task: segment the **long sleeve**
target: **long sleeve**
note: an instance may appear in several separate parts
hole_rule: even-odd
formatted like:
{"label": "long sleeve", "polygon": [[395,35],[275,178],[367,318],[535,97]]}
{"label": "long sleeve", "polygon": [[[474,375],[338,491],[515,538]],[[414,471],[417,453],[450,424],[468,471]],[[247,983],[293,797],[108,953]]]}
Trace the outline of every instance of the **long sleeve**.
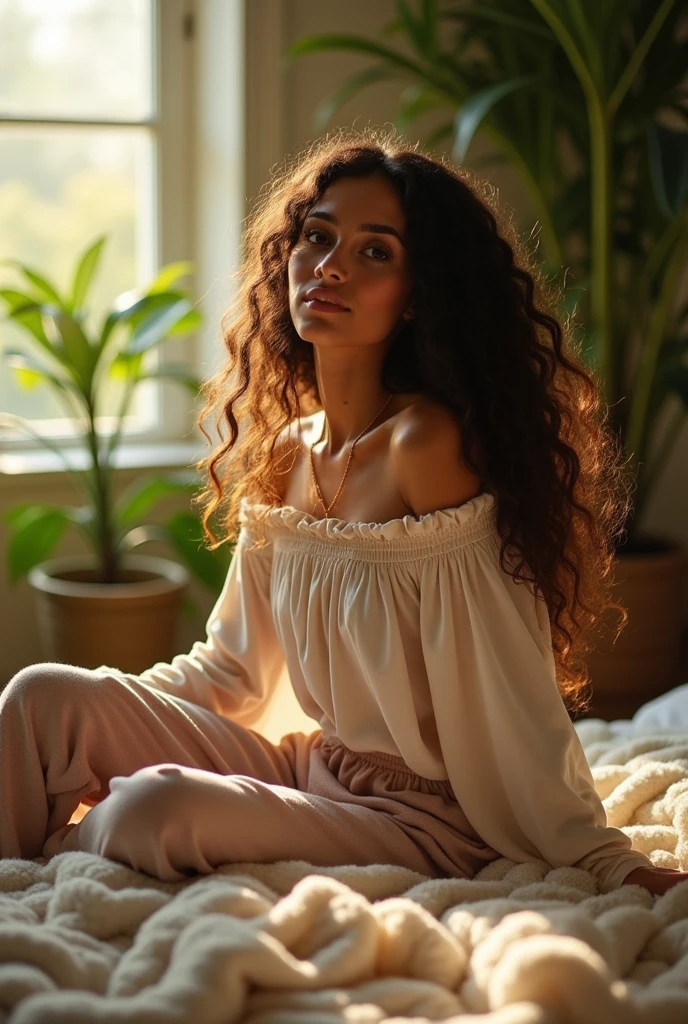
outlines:
{"label": "long sleeve", "polygon": [[603,893],[618,888],[633,868],[652,864],[641,852],[633,851],[629,836],[608,824],[585,754],[557,688],[549,619],[545,603],[498,566],[499,539],[492,538],[465,546],[445,557],[427,560],[422,570],[420,592],[421,638],[442,755],[456,797],[479,835],[503,856],[519,862],[541,859],[555,867],[572,865],[595,873]]}
{"label": "long sleeve", "polygon": [[268,543],[263,549],[246,550],[250,547],[247,528],[241,527],[224,586],[206,624],[207,640],[196,642],[189,653],[176,655],[169,664],[159,662],[136,677],[154,688],[184,699],[247,726],[259,720],[276,688],[285,664],[285,657],[275,630],[270,599],[272,544]]}

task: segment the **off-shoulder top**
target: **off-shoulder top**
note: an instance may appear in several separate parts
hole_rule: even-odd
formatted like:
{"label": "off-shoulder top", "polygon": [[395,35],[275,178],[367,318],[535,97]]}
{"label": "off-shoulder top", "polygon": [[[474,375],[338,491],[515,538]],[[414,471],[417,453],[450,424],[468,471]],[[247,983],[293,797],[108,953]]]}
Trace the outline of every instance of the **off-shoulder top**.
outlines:
{"label": "off-shoulder top", "polygon": [[286,664],[298,705],[329,735],[335,734],[353,751],[377,750],[401,757],[414,772],[429,779],[447,779],[472,826],[493,849],[518,862],[542,858],[553,866],[573,865],[595,872],[602,892],[616,889],[633,868],[652,865],[623,831],[609,825],[581,744],[556,685],[549,616],[544,601],[500,567],[495,496],[485,491],[462,505],[380,524],[316,518],[291,506],[270,507],[265,525],[266,546],[252,548],[257,505],[241,500],[240,529],[226,581],[207,623],[207,640],[195,642],[191,651],[141,673],[142,680],[250,726],[262,716]]}

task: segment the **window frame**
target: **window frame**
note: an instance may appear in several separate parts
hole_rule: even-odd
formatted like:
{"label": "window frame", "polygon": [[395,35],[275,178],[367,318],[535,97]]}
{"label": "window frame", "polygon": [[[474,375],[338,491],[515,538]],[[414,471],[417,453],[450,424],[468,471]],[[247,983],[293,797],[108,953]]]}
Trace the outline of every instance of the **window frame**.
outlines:
{"label": "window frame", "polygon": [[[194,169],[193,156],[193,89],[195,0],[151,0],[153,34],[151,60],[152,64],[153,116],[138,120],[79,118],[0,116],[0,124],[78,128],[99,127],[116,131],[121,127],[147,127],[154,137],[152,182],[154,210],[152,219],[151,278],[162,265],[182,259],[194,261],[193,200]],[[145,452],[166,447],[175,450],[195,430],[196,412],[190,408],[188,391],[175,382],[155,382],[159,415],[156,427],[123,433],[119,447],[140,448],[145,459]],[[26,468],[43,470],[61,465],[60,460],[29,436],[11,437],[4,432],[0,437],[0,472],[21,472],[21,455],[26,455]],[[168,339],[158,350],[160,360],[186,364],[192,373],[197,373],[199,342],[197,336]],[[68,454],[73,452],[78,461],[78,433],[51,434],[50,439]],[[187,280],[191,293],[196,294],[195,277],[193,273]],[[32,426],[40,432],[40,420],[31,420]],[[187,196],[188,202],[180,202],[178,198]]]}

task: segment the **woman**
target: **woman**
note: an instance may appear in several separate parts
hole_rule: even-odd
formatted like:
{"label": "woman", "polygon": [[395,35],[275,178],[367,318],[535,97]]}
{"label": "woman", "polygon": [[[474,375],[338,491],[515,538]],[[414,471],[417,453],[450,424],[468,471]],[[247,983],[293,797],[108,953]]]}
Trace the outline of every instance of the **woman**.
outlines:
{"label": "woman", "polygon": [[[398,863],[432,876],[470,876],[499,856],[591,870],[603,892],[635,882],[659,894],[688,874],[655,868],[606,817],[568,711],[584,707],[584,634],[607,606],[613,543],[628,510],[620,453],[603,422],[596,383],[572,350],[571,329],[555,317],[556,302],[486,187],[462,171],[371,131],[328,137],[274,179],[249,223],[236,301],[223,322],[229,361],[207,385],[205,410],[229,424],[230,433],[202,463],[211,479],[202,498],[204,527],[212,545],[237,540],[227,581],[209,620],[207,641],[134,677],[105,666],[93,671],[51,664],[32,665],[12,679],[0,702],[0,854],[15,857],[88,849],[169,881],[212,870],[223,862],[301,859],[315,864]],[[285,664],[301,708],[321,725],[312,734],[290,733],[275,745],[251,729],[269,704]],[[82,796],[97,804],[78,825],[67,823]],[[225,503],[224,539],[214,537],[208,520]]]}

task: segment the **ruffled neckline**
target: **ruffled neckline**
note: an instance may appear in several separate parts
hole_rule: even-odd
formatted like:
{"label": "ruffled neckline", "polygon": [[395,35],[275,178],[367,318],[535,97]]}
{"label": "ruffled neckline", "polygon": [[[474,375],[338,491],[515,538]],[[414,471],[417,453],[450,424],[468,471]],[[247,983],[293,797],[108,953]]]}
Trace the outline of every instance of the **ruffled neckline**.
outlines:
{"label": "ruffled neckline", "polygon": [[240,501],[240,524],[249,526],[258,509],[268,509],[264,524],[268,529],[281,533],[292,533],[297,536],[317,540],[335,540],[373,542],[390,542],[416,539],[422,541],[435,534],[459,530],[472,539],[492,532],[496,508],[494,495],[488,491],[484,491],[458,506],[449,507],[424,514],[417,518],[411,514],[383,523],[350,522],[335,517],[317,518],[311,514],[289,505],[275,506],[249,502],[245,496]]}

